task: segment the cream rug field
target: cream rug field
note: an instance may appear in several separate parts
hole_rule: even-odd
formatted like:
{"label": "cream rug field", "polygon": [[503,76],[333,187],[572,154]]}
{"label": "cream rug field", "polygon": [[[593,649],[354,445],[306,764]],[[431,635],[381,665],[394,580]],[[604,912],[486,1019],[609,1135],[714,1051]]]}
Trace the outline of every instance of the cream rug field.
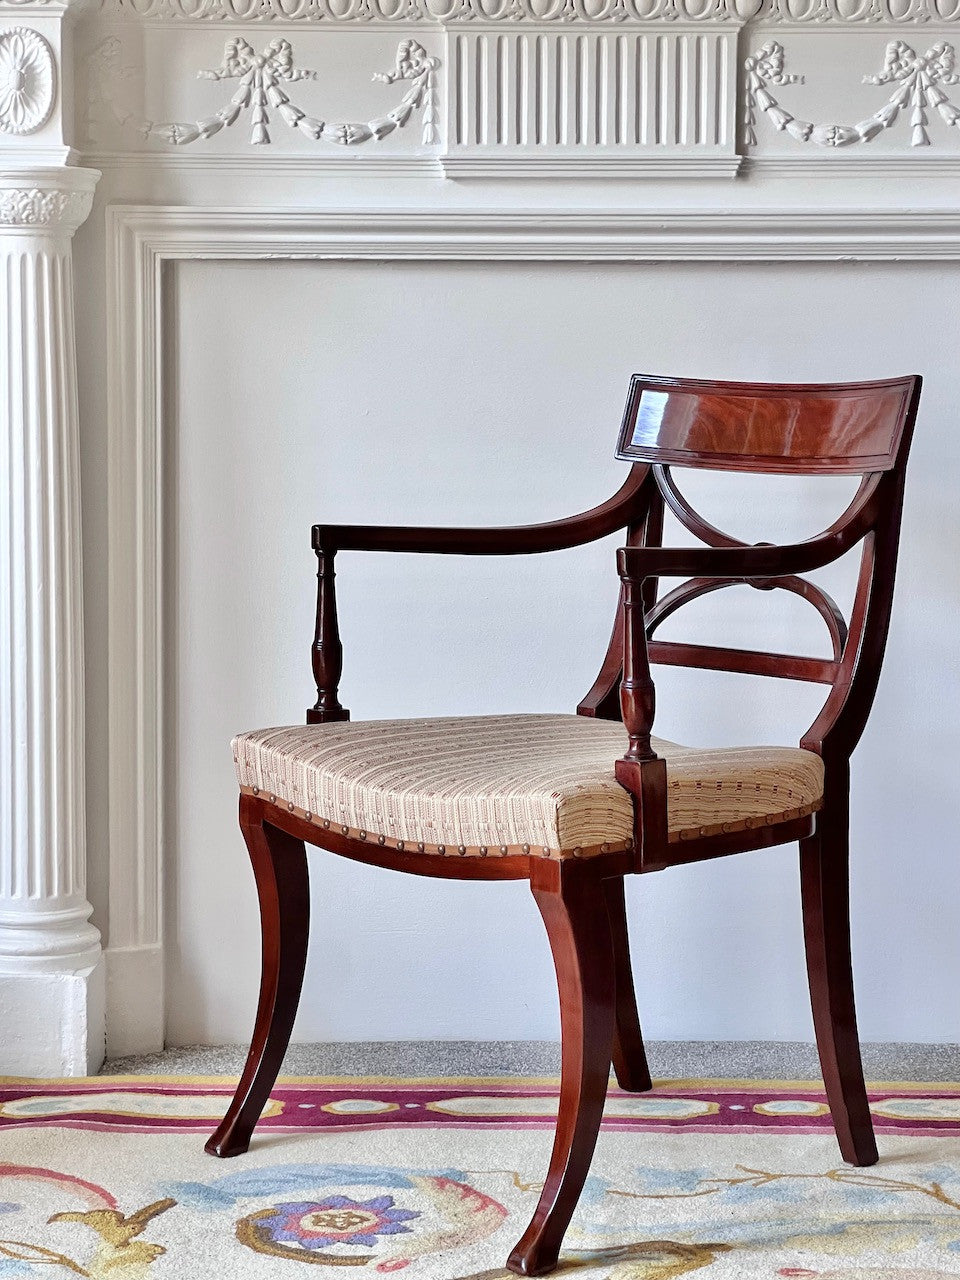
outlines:
{"label": "cream rug field", "polygon": [[[410,1280],[507,1280],[503,1262],[532,1212],[549,1152],[557,1082],[546,1080],[287,1079],[279,1082],[248,1155],[224,1162],[203,1154],[202,1143],[227,1105],[233,1083],[225,1078],[123,1077],[52,1082],[0,1080],[0,1279],[65,1280],[69,1275],[115,1280],[316,1280],[326,1277],[403,1275]],[[740,1277],[820,1277],[831,1280],[923,1280],[960,1275],[960,1085],[887,1084],[870,1089],[882,1161],[869,1171],[842,1166],[820,1088],[797,1082],[688,1081],[663,1083],[643,1097],[611,1092],[594,1166],[556,1273],[568,1280],[661,1280],[699,1272],[706,1280]]]}

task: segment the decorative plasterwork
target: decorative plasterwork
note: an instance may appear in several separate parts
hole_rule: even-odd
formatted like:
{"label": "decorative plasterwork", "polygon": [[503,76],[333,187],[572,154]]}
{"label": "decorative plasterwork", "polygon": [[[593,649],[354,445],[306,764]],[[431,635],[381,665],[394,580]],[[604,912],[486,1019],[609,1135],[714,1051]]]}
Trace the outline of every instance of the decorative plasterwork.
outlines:
{"label": "decorative plasterwork", "polygon": [[746,61],[747,82],[746,143],[751,146],[757,143],[756,122],[758,109],[763,112],[775,127],[801,142],[836,147],[866,143],[896,123],[901,112],[909,108],[913,146],[929,145],[928,110],[935,110],[948,126],[960,126],[960,109],[951,102],[941,86],[960,84],[960,76],[955,71],[955,49],[946,41],[937,42],[923,56],[903,40],[888,43],[883,70],[880,74],[865,76],[862,82],[877,86],[893,84],[897,86],[887,103],[872,115],[855,124],[817,124],[796,118],[780,104],[767,87],[802,83],[802,77],[785,72],[784,47],[776,40],[768,42]]}
{"label": "decorative plasterwork", "polygon": [[0,188],[0,224],[7,226],[56,226],[71,230],[82,223],[88,214],[92,203],[92,194],[81,192],[44,191],[36,188]]}
{"label": "decorative plasterwork", "polygon": [[440,160],[445,173],[457,177],[531,176],[538,177],[639,176],[653,172],[698,177],[734,177],[741,162],[736,150],[736,32],[714,28],[704,32],[673,30],[654,33],[554,30],[508,36],[499,31],[459,30],[446,32],[446,145]]}
{"label": "decorative plasterwork", "polygon": [[16,27],[0,30],[0,131],[11,134],[29,134],[40,128],[48,119],[53,107],[56,88],[56,71],[54,58],[49,45],[40,33],[31,28]]}
{"label": "decorative plasterwork", "polygon": [[328,122],[309,115],[293,103],[280,84],[318,79],[317,71],[295,68],[291,41],[277,37],[259,54],[241,36],[227,40],[221,67],[198,72],[200,78],[218,81],[237,79],[240,85],[227,104],[211,115],[191,123],[141,121],[123,108],[119,100],[123,90],[133,79],[132,69],[122,65],[122,45],[114,35],[100,43],[87,60],[90,73],[90,133],[97,133],[97,118],[105,112],[117,125],[130,127],[143,136],[182,146],[210,138],[237,122],[243,112],[250,112],[252,145],[270,144],[270,110],[275,111],[286,125],[315,141],[347,145],[382,139],[406,124],[415,110],[422,111],[422,144],[431,145],[438,141],[436,73],[441,61],[429,55],[417,41],[410,39],[400,42],[392,70],[373,74],[373,81],[388,84],[407,82],[411,85],[397,106],[382,116],[366,122]]}
{"label": "decorative plasterwork", "polygon": [[[689,18],[695,0],[686,0],[685,19],[670,25],[607,24],[609,0],[575,0],[581,25],[507,23],[506,8],[489,9],[494,19],[471,24],[459,18],[446,24],[441,37],[422,24],[423,42],[408,37],[398,43],[394,68],[372,79],[406,89],[391,110],[376,116],[376,96],[366,104],[367,119],[331,121],[309,107],[319,92],[308,80],[344,83],[335,43],[343,41],[348,66],[362,65],[355,35],[331,27],[328,40],[311,30],[258,40],[250,30],[225,40],[222,65],[198,73],[205,80],[236,82],[232,97],[193,93],[186,120],[173,114],[186,87],[163,78],[162,58],[189,68],[195,45],[208,47],[202,61],[211,67],[210,40],[196,29],[145,28],[135,36],[121,25],[92,33],[82,65],[81,96],[87,103],[86,136],[103,164],[116,155],[160,155],[161,147],[208,153],[225,165],[239,165],[237,142],[211,140],[237,124],[250,124],[252,145],[306,158],[309,148],[292,144],[292,136],[341,148],[379,141],[414,121],[423,124],[418,147],[413,126],[378,158],[383,173],[437,172],[456,179],[734,178],[748,158],[764,164],[803,142],[809,155],[872,141],[908,116],[913,133],[872,146],[891,173],[910,149],[930,143],[929,122],[960,125],[960,110],[946,90],[956,82],[954,43],[931,35],[923,45],[905,38],[863,40],[868,28],[823,39],[826,45],[845,38],[850,57],[864,55],[864,78],[875,103],[846,114],[842,96],[857,93],[842,60],[828,59],[826,120],[800,118],[781,101],[780,88],[802,84],[785,60],[816,59],[821,39],[800,21],[810,11],[797,7],[791,38],[755,40],[743,21],[720,23],[713,7],[695,23]],[[339,6],[332,20],[349,22],[355,0],[322,0]],[[861,13],[858,0],[837,0],[849,20]],[[382,59],[384,38],[369,21],[370,43]],[[369,147],[354,172],[371,175]],[[514,0],[518,4],[552,5],[553,0]],[[758,138],[760,118],[773,128]]]}
{"label": "decorative plasterwork", "polygon": [[270,143],[268,110],[274,108],[285,123],[313,140],[346,145],[381,139],[406,123],[415,109],[423,108],[423,144],[437,142],[435,73],[440,61],[427,55],[421,44],[407,39],[398,46],[395,67],[387,73],[374,73],[373,80],[389,84],[411,80],[411,86],[398,105],[383,116],[365,123],[331,123],[312,117],[293,104],[280,85],[281,81],[291,82],[318,78],[315,71],[294,69],[291,43],[285,39],[274,39],[260,55],[241,37],[227,41],[221,68],[199,72],[200,77],[215,80],[238,79],[241,84],[228,105],[211,116],[190,124],[151,124],[146,131],[168,142],[181,145],[210,137],[233,124],[246,108],[251,111],[253,145]]}
{"label": "decorative plasterwork", "polygon": [[0,227],[19,228],[42,228],[70,235],[84,222],[91,209],[97,173],[91,170],[71,168],[48,169],[32,168],[20,171],[0,172]]}
{"label": "decorative plasterwork", "polygon": [[321,22],[327,24],[426,23],[567,24],[677,22],[740,24],[749,20],[773,24],[903,25],[960,22],[960,4],[955,0],[89,0],[88,11],[112,18],[258,23]]}

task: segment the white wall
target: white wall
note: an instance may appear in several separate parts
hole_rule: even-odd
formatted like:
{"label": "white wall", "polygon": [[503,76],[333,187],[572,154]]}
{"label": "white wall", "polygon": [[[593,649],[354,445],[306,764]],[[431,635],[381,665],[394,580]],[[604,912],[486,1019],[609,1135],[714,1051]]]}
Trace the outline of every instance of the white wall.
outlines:
{"label": "white wall", "polygon": [[[313,521],[500,523],[570,514],[608,496],[624,476],[612,453],[629,374],[636,371],[779,380],[831,380],[920,372],[928,379],[909,480],[899,589],[885,677],[853,774],[854,949],[864,1039],[960,1040],[960,959],[955,938],[960,876],[952,830],[958,754],[956,652],[960,605],[955,412],[960,306],[954,267],[915,264],[651,265],[284,263],[211,263],[176,267],[168,370],[175,409],[167,480],[171,674],[167,1010],[171,1043],[241,1041],[250,1033],[259,964],[255,891],[237,824],[229,737],[239,729],[300,721],[311,696],[309,662],[315,567],[308,536]],[[573,708],[592,681],[607,640],[615,597],[614,538],[590,549],[513,561],[341,555],[338,581],[345,659],[342,698],[356,717]],[[437,883],[361,867],[313,851],[313,936],[297,1039],[540,1038],[558,1034],[555,990],[545,936],[525,885]],[[642,1019],[654,1038],[809,1038],[794,848],[654,875],[631,883],[629,900]],[[690,742],[794,739],[815,714],[816,689],[668,670],[660,674],[658,732]],[[845,485],[824,480],[804,497],[786,480],[764,501],[752,480],[696,477],[688,489],[718,523],[757,539],[813,532],[841,508]],[[816,618],[795,601],[746,592],[677,619],[673,630],[797,648],[823,645]]]}
{"label": "white wall", "polygon": [[[84,679],[37,680],[26,634],[14,627],[7,703],[25,708],[32,806],[58,828],[58,841],[0,847],[1,917],[41,916],[25,957],[15,929],[0,941],[8,1003],[37,1009],[48,1040],[42,1068],[61,1073],[60,1045],[75,1044],[80,1069],[98,1058],[102,996],[109,1053],[147,1052],[172,1039],[245,1038],[256,986],[256,907],[236,822],[227,741],[235,729],[304,715],[313,588],[308,526],[318,518],[491,522],[562,514],[607,496],[623,473],[610,456],[628,376],[636,368],[758,378],[843,378],[921,368],[929,379],[907,514],[904,578],[887,681],[857,769],[855,861],[858,958],[866,1035],[957,1039],[951,828],[955,783],[956,435],[952,418],[960,254],[958,0],[510,0],[105,0],[83,7],[0,2],[43,66],[28,120],[0,134],[0,232],[13,257],[73,249],[77,316],[49,273],[35,281],[50,323],[40,347],[9,296],[11,355],[36,372],[13,388],[13,459],[24,440],[15,414],[61,444],[15,478],[39,524],[12,547],[4,607],[19,621],[16,583],[32,582],[57,645],[38,643],[62,675],[79,656],[78,560],[36,555],[35,535],[78,550],[71,496],[81,478]],[[505,564],[342,558],[347,701],[357,716],[575,705],[597,669],[616,592],[611,541],[568,556]],[[544,1035],[555,1030],[553,982],[539,925],[523,888],[408,883],[317,857],[318,924],[301,1036]],[[647,1018],[652,1035],[807,1035],[791,856],[765,853],[739,863],[672,874],[632,887]],[[799,730],[812,714],[813,694],[664,674],[662,730],[710,742]],[[697,479],[695,494],[748,536],[785,534],[789,484],[761,500],[749,485]],[[94,930],[80,925],[88,998],[68,1014],[33,999],[31,966],[77,976],[62,939],[92,906]],[[741,644],[762,598],[745,591],[688,619],[694,635],[721,624]],[[757,641],[819,644],[795,599]],[[830,519],[836,487],[797,514],[805,533]],[[58,787],[69,776],[87,800],[64,825]],[[80,461],[71,447],[76,382]]]}

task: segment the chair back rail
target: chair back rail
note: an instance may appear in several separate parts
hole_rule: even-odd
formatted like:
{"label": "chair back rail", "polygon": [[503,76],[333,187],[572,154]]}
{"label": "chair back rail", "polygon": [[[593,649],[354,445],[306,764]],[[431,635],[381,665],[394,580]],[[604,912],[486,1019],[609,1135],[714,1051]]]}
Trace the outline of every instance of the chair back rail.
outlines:
{"label": "chair back rail", "polygon": [[846,384],[759,384],[723,383],[636,375],[632,378],[617,454],[626,460],[764,473],[863,474],[895,468],[908,420],[913,386],[913,378]]}

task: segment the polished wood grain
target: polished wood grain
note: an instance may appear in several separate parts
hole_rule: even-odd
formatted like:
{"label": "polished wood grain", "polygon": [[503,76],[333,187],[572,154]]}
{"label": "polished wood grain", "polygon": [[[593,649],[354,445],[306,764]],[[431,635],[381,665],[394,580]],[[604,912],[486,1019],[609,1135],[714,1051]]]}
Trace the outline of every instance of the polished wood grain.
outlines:
{"label": "polished wood grain", "polygon": [[638,375],[633,378],[617,454],[627,460],[670,463],[730,470],[796,473],[862,473],[893,469],[908,416],[913,388],[912,378],[844,385],[764,385],[645,377]]}
{"label": "polished wood grain", "polygon": [[314,639],[311,651],[312,667],[317,690],[317,701],[307,712],[307,724],[315,724],[349,720],[349,711],[340,704],[338,694],[343,658],[337,614],[335,587],[335,551],[317,545],[318,573],[317,607]]}
{"label": "polished wood grain", "polygon": [[779,678],[812,682],[833,685],[839,672],[839,664],[830,660],[770,652],[675,642],[651,642],[648,647],[650,661],[656,664],[740,673],[773,675]]}
{"label": "polished wood grain", "polygon": [[[610,640],[599,672],[594,684],[578,705],[577,713],[588,717],[616,720],[621,718],[619,690],[623,663],[623,647],[624,593],[622,585]],[[638,499],[637,517],[627,525],[625,545],[630,547],[661,545],[664,515],[664,503],[660,491],[649,483],[648,474],[645,469],[642,474],[645,482]],[[656,602],[657,582],[648,578],[643,585],[644,608],[650,609]]]}
{"label": "polished wood grain", "polygon": [[338,632],[334,584],[333,559],[338,550],[475,555],[510,555],[539,553],[568,549],[597,540],[641,520],[650,501],[647,489],[648,467],[633,467],[624,484],[610,499],[594,508],[571,517],[538,524],[498,528],[438,528],[337,525],[315,525],[312,530],[312,544],[318,558],[317,618],[312,652],[314,676],[317,687],[317,701],[307,714],[307,724],[350,718],[339,702],[338,689],[342,668],[342,651]]}
{"label": "polished wood grain", "polygon": [[645,486],[648,468],[635,466],[618,492],[605,502],[585,512],[559,520],[529,525],[481,528],[438,528],[349,525],[316,525],[312,531],[313,546],[318,552],[344,550],[469,555],[510,555],[540,553],[571,548],[595,541],[625,527],[646,508]]}
{"label": "polished wood grain", "polygon": [[613,943],[603,883],[587,863],[543,861],[533,869],[530,886],[546,926],[554,959],[560,995],[562,1050],[560,1105],[552,1153],[542,1192],[531,1222],[508,1259],[507,1268],[521,1276],[545,1275],[556,1267],[561,1244],[590,1167],[600,1125],[612,1058],[616,1018],[616,982]]}
{"label": "polished wood grain", "polygon": [[[488,856],[457,856],[423,852],[407,847],[400,849],[373,839],[362,840],[349,833],[351,829],[314,820],[308,821],[287,806],[262,800],[270,824],[295,837],[327,851],[363,864],[430,878],[464,880],[509,880],[530,879],[531,868],[551,859],[531,853]],[[629,851],[614,851],[607,853],[599,853],[585,860],[603,877],[628,874],[633,868],[633,854]]]}
{"label": "polished wood grain", "polygon": [[304,842],[269,823],[268,806],[243,794],[240,798],[240,826],[247,845],[257,887],[261,917],[261,986],[252,1041],[238,1087],[226,1115],[205,1146],[207,1152],[221,1157],[236,1156],[248,1150],[251,1134],[271,1093],[290,1039],[303,981],[309,930],[309,882]]}
{"label": "polished wood grain", "polygon": [[616,1003],[615,1008],[615,1035],[613,1051],[613,1063],[618,1084],[626,1091],[638,1093],[651,1090],[652,1082],[641,1031],[632,970],[623,875],[604,880],[604,885],[614,953]]}
{"label": "polished wood grain", "polygon": [[[518,1276],[551,1272],[592,1160],[612,1059],[621,1087],[639,1092],[651,1087],[633,984],[623,878],[789,842],[800,842],[801,898],[811,1003],[827,1092],[844,1160],[863,1166],[877,1160],[857,1038],[849,931],[849,757],[861,737],[875,696],[891,614],[907,456],[919,402],[920,378],[830,386],[765,386],[637,376],[632,380],[619,453],[635,463],[620,491],[596,508],[565,520],[503,529],[441,529],[316,525],[312,537],[318,560],[317,622],[311,653],[318,698],[307,719],[319,724],[349,716],[338,699],[342,660],[334,585],[334,556],[348,550],[509,556],[571,548],[623,529],[625,545],[617,552],[620,594],[612,636],[595,683],[578,708],[579,714],[623,721],[630,745],[613,770],[634,801],[633,850],[563,861],[531,856],[445,858],[362,839],[330,822],[309,821],[291,807],[246,795],[241,798],[241,822],[259,890],[263,939],[261,992],[250,1053],[233,1102],[206,1149],[219,1156],[242,1153],[276,1078],[293,1023],[303,974],[309,905],[304,843],[371,865],[423,876],[457,879],[528,879],[546,925],[559,982],[563,1037],[560,1111],[549,1169],[534,1217],[506,1264]],[[823,758],[827,783],[821,813],[745,830],[671,842],[667,829],[667,766],[652,747],[657,694],[651,668],[659,662],[822,683],[830,687],[824,705],[800,744]],[[749,546],[703,519],[683,495],[671,469],[677,465],[773,473],[863,473],[862,484],[845,512],[822,533],[799,544]],[[686,604],[721,589],[747,585],[768,593],[791,592],[815,608],[828,629],[831,657],[819,658],[656,639],[657,628]],[[823,589],[802,576],[858,550],[862,559],[849,623]],[[704,546],[664,547],[664,513],[669,510]],[[689,579],[660,596],[662,578]]]}
{"label": "polished wood grain", "polygon": [[837,663],[841,660],[848,636],[848,629],[842,613],[833,598],[816,584],[794,575],[768,580],[749,579],[746,583],[739,579],[725,579],[695,578],[670,591],[646,611],[646,636],[651,640],[659,626],[686,604],[728,587],[749,585],[760,590],[783,590],[800,597],[815,608],[826,624],[831,642],[833,661]]}
{"label": "polished wood grain", "polygon": [[[771,825],[753,827],[743,831],[717,834],[662,844],[651,840],[637,852],[634,870],[641,874],[665,869],[791,843],[801,840],[814,833],[817,828],[819,815],[813,814]],[[623,784],[633,791],[634,785],[629,774],[624,773]],[[649,762],[644,767],[652,770],[654,762]],[[650,781],[655,786],[655,778]]]}
{"label": "polished wood grain", "polygon": [[801,894],[807,970],[817,1043],[827,1094],[843,1159],[854,1166],[869,1166],[877,1162],[878,1154],[864,1081],[856,1018],[850,939],[849,902],[849,770],[843,761],[830,762],[826,781],[825,806],[815,832],[800,843]]}

